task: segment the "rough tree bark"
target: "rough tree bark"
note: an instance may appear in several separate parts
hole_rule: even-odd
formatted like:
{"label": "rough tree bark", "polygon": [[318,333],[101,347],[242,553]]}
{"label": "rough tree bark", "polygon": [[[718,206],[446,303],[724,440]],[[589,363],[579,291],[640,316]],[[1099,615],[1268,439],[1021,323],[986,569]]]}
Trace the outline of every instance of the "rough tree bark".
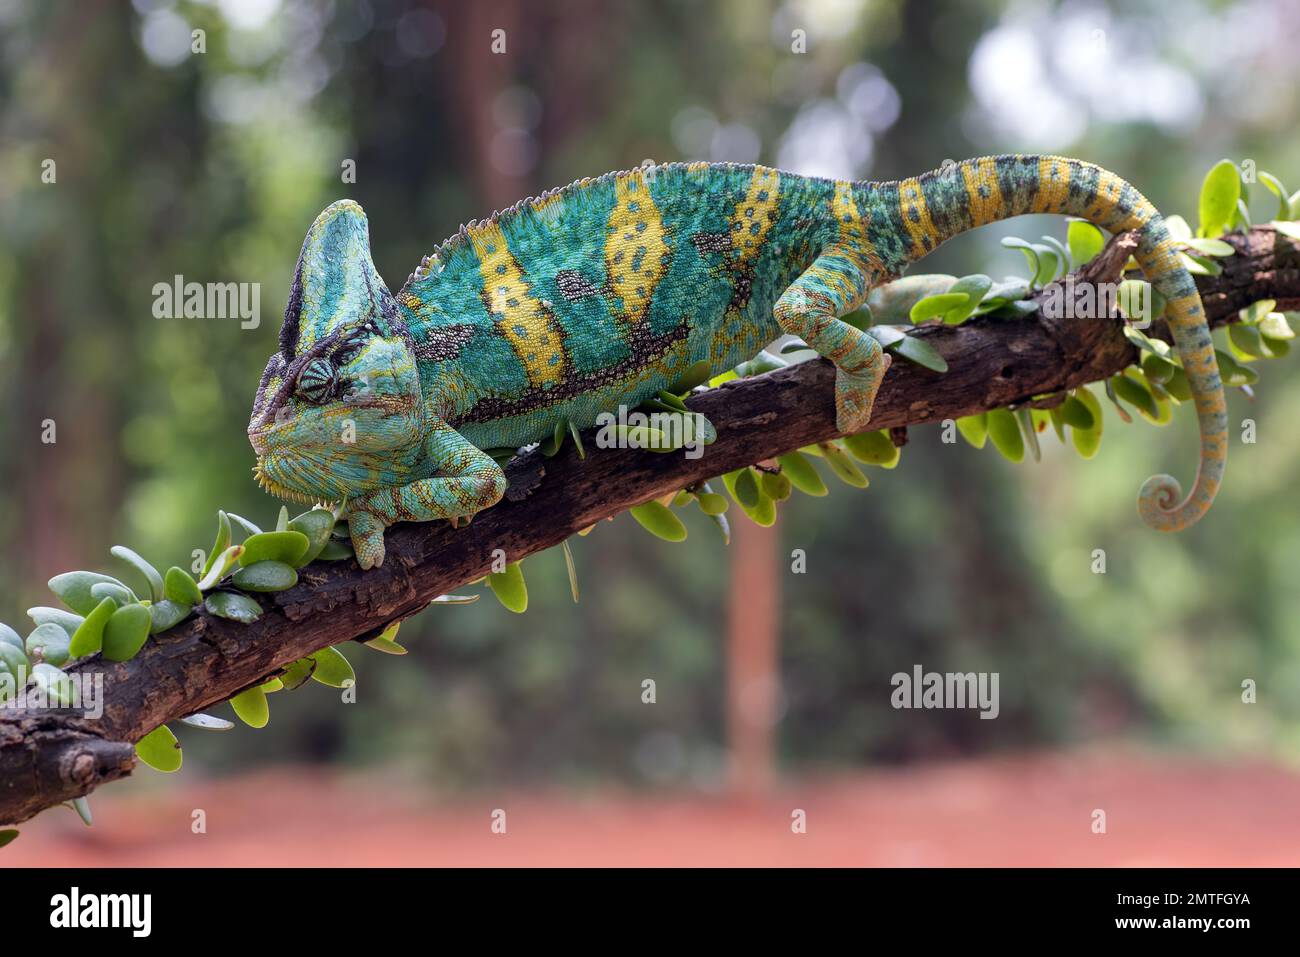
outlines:
{"label": "rough tree bark", "polygon": [[[551,460],[533,453],[511,463],[508,498],[458,531],[443,523],[396,526],[387,535],[387,559],[381,568],[363,574],[354,562],[318,563],[304,569],[297,587],[260,598],[266,614],[248,626],[202,614],[149,641],[135,659],[118,665],[92,657],[72,670],[103,672],[105,711],[98,721],[55,711],[9,710],[0,715],[0,822],[15,823],[130,773],[135,762],[132,744],[159,725],[206,708],[270,677],[285,665],[325,646],[374,636],[388,624],[416,614],[434,598],[488,573],[495,548],[515,560],[556,545],[580,529],[655,497],[795,448],[836,437],[832,398],[833,368],[814,360],[693,396],[688,405],[714,422],[720,437],[699,459],[630,450],[596,450],[580,461],[571,445]],[[1136,354],[1115,320],[1049,319],[1040,313],[1013,321],[979,318],[955,327],[929,325],[917,331],[949,361],[949,371],[940,375],[903,361],[894,363],[877,398],[871,429],[897,428],[972,414],[1106,378],[1132,363]],[[1265,226],[1227,238],[1237,249],[1221,276],[1197,279],[1208,315],[1219,325],[1258,298],[1276,298],[1281,309],[1300,308],[1300,247]],[[1115,281],[1135,240],[1120,235],[1077,276],[1077,281]]]}

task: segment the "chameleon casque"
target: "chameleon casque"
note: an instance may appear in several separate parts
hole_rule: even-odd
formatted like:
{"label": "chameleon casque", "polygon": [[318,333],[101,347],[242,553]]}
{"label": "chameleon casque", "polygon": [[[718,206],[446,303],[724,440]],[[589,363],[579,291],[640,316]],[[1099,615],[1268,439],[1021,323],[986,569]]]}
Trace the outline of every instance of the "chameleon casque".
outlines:
{"label": "chameleon casque", "polygon": [[274,495],[305,501],[347,499],[352,540],[363,569],[383,562],[385,528],[398,521],[461,520],[498,502],[506,486],[503,470],[483,449],[523,446],[551,435],[557,420],[589,428],[600,413],[639,405],[702,359],[719,373],[749,359],[783,333],[795,334],[836,366],[836,427],[845,434],[864,430],[889,360],[875,338],[840,320],[868,295],[956,233],[1030,212],[1078,215],[1111,232],[1138,230],[1137,262],[1167,303],[1166,315],[1195,400],[1202,440],[1196,484],[1185,501],[1174,477],[1157,475],[1141,487],[1138,511],[1147,524],[1161,530],[1181,530],[1206,513],[1221,482],[1227,449],[1225,398],[1202,303],[1159,213],[1132,185],[1094,164],[1052,156],[1005,155],[967,160],[901,182],[854,182],[805,177],[755,165],[679,163],[582,179],[464,227],[426,258],[394,297],[372,264],[365,213],[350,199],[331,204],[313,223],[302,247],[277,351],[261,377],[249,428],[259,482]]}

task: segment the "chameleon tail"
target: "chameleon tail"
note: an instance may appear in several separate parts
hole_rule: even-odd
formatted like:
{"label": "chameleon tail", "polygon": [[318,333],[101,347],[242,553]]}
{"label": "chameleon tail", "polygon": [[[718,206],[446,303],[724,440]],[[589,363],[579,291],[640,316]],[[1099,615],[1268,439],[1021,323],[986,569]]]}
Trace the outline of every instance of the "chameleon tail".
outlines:
{"label": "chameleon tail", "polygon": [[1053,213],[1079,216],[1113,233],[1136,230],[1139,243],[1134,256],[1146,277],[1167,302],[1166,315],[1197,409],[1201,442],[1198,473],[1191,493],[1184,499],[1179,481],[1168,475],[1153,475],[1141,488],[1137,509],[1146,524],[1161,531],[1177,531],[1192,525],[1208,510],[1222,481],[1227,451],[1226,403],[1206,316],[1192,277],[1179,260],[1175,246],[1160,214],[1132,185],[1106,170],[1082,161],[1052,156],[1007,155],[966,160],[899,183],[872,184],[886,195],[896,189],[906,262],[919,259],[951,236],[985,224],[1028,213]]}

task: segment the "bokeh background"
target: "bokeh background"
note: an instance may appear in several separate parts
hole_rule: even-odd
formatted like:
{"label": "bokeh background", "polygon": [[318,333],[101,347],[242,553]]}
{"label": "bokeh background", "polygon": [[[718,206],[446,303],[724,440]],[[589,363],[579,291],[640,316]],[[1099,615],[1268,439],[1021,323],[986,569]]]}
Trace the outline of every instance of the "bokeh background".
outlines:
{"label": "bokeh background", "polygon": [[[1088,463],[1049,439],[1042,463],[1011,466],[991,451],[941,444],[937,427],[913,429],[899,469],[872,472],[872,488],[792,501],[771,533],[740,527],[729,549],[697,513],[684,546],[657,541],[624,516],[573,542],[583,599],[574,606],[558,550],[525,561],[532,607],[516,617],[493,601],[431,610],[403,626],[406,659],[346,649],[360,676],[355,705],[320,685],[273,697],[270,727],[212,736],[182,728],[186,768],[173,778],[147,770],[91,799],[99,821],[88,831],[68,811],[49,811],[3,854],[17,863],[488,862],[735,863],[1298,863],[1300,830],[1300,506],[1300,376],[1288,360],[1268,364],[1254,399],[1234,393],[1230,413],[1257,421],[1258,443],[1233,442],[1228,482],[1208,520],[1176,538],[1147,533],[1133,511],[1138,484],[1155,470],[1191,477],[1197,444],[1188,408],[1166,429],[1108,419],[1101,455]],[[1300,7],[1286,0],[1095,3],[845,0],[399,2],[395,0],[150,0],[93,4],[0,0],[0,618],[27,632],[26,607],[51,602],[43,581],[68,568],[110,569],[109,545],[127,543],[164,568],[210,545],[217,506],[269,523],[279,506],[255,487],[244,429],[257,378],[275,342],[298,248],[315,213],[345,195],[367,209],[376,262],[392,289],[459,224],[546,188],[650,159],[760,162],[808,174],[890,180],[960,157],[1011,150],[1076,154],[1125,174],[1163,210],[1194,218],[1201,175],[1224,155],[1300,184]],[[918,664],[929,670],[999,672],[1001,715],[892,709],[889,676]],[[153,285],[185,280],[261,283],[261,322],[153,318]],[[1063,223],[1045,218],[985,229],[944,246],[920,270],[1017,274],[1023,263],[998,235],[1063,235]],[[493,808],[517,809],[506,840],[488,833]],[[809,834],[791,837],[791,808],[809,810]],[[191,809],[208,811],[208,834],[191,834]],[[1090,832],[1096,808],[1108,810],[1108,834]],[[1258,702],[1242,703],[1242,680],[1258,682]],[[807,573],[790,572],[794,548],[806,550]],[[656,680],[657,703],[642,703],[643,679]],[[1106,550],[1107,573],[1093,574],[1093,550]],[[40,441],[45,419],[56,422],[57,442]]]}

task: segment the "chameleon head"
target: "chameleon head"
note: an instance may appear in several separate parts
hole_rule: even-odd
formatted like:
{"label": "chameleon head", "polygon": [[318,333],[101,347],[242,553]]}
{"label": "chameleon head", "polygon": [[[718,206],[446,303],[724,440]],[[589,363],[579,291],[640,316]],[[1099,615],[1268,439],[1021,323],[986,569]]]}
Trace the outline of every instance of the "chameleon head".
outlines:
{"label": "chameleon head", "polygon": [[302,247],[280,337],[280,350],[272,355],[261,377],[247,433],[257,457],[255,475],[264,488],[278,497],[301,501],[333,501],[396,483],[401,466],[417,454],[422,422],[422,397],[413,347],[395,300],[371,262],[366,216],[358,204],[346,199],[330,205],[312,224]]}

